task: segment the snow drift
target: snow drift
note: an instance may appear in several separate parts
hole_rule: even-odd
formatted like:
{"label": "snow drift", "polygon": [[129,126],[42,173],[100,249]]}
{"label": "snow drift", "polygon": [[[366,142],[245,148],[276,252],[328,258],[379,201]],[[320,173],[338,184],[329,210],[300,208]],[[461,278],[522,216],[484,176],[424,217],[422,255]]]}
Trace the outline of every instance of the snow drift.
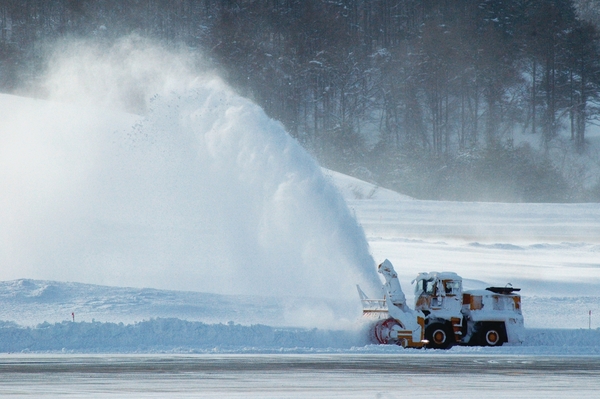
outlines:
{"label": "snow drift", "polygon": [[600,349],[597,344],[600,334],[600,330],[551,330],[537,329],[525,331],[525,343],[521,345],[490,348],[482,347],[464,347],[456,346],[447,351],[419,349],[407,349],[393,345],[369,345],[362,330],[328,330],[293,328],[277,328],[259,324],[244,326],[232,322],[225,324],[209,324],[170,318],[148,320],[128,325],[121,323],[79,322],[43,323],[33,327],[22,327],[10,322],[0,322],[0,353],[15,352],[126,353],[174,352],[179,353],[296,353],[319,352],[401,353],[407,354],[442,353],[446,354],[480,352],[491,354],[600,355]]}

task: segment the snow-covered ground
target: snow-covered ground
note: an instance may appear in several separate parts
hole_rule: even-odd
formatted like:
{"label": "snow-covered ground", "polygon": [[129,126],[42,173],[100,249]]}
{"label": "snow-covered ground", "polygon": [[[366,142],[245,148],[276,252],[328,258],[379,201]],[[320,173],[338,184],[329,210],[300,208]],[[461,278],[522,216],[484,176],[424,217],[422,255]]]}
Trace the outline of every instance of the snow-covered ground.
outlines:
{"label": "snow-covered ground", "polygon": [[[509,283],[522,288],[524,317],[528,329],[524,345],[518,347],[486,348],[452,348],[453,353],[550,354],[600,354],[600,262],[600,209],[597,205],[457,203],[419,201],[378,189],[370,184],[329,171],[323,171],[340,189],[365,231],[375,259],[389,258],[395,265],[409,302],[413,301],[411,281],[420,271],[455,271],[464,278],[465,288],[472,289]],[[4,334],[2,351],[28,350],[39,351],[130,351],[255,352],[312,352],[343,351],[375,353],[402,350],[368,346],[358,326],[340,331],[299,327],[293,320],[293,304],[301,302],[306,306],[320,306],[319,299],[224,295],[197,292],[130,288],[39,280],[20,279],[0,282],[0,319],[31,327],[47,321],[37,328],[25,330],[7,322],[0,327],[0,335]],[[375,193],[358,199],[356,192]],[[78,323],[71,323],[72,311]],[[591,309],[591,331],[588,323]]]}

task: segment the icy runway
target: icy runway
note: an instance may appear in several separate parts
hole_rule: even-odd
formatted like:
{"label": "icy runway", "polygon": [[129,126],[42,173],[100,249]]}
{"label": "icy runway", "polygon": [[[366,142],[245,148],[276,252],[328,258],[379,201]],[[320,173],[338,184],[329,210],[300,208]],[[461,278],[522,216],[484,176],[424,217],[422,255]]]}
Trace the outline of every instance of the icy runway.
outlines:
{"label": "icy runway", "polygon": [[273,398],[428,398],[436,396],[470,398],[492,397],[497,398],[556,398],[563,397],[596,398],[600,385],[600,357],[526,356],[493,356],[449,355],[431,351],[412,355],[363,355],[339,354],[317,355],[131,355],[120,356],[58,355],[4,355],[0,357],[0,396],[4,398],[162,398],[166,397]]}

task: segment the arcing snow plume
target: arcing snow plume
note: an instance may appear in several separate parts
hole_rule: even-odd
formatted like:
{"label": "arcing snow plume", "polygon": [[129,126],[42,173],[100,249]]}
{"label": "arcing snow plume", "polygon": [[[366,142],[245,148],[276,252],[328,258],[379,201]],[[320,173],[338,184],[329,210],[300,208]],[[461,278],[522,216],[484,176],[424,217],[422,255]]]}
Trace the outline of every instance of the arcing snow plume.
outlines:
{"label": "arcing snow plume", "polygon": [[[38,101],[10,100],[14,112],[1,118],[2,127],[0,193],[1,279],[36,278],[212,292],[276,296],[281,302],[296,297],[328,298],[322,307],[301,308],[290,301],[290,323],[310,324],[341,316],[340,306],[358,302],[354,285],[359,283],[375,290],[379,283],[363,232],[352,217],[340,195],[322,175],[319,167],[284,130],[281,124],[268,118],[258,106],[236,94],[217,78],[204,76],[193,79],[185,57],[147,44],[142,40],[128,38],[102,53],[85,42],[63,47],[52,59],[46,86],[50,100],[75,101],[78,107]],[[108,107],[144,111],[142,118],[104,110]],[[308,322],[293,319],[306,316]],[[357,314],[344,314],[350,320]]]}
{"label": "arcing snow plume", "polygon": [[145,110],[152,95],[172,90],[182,90],[196,74],[192,72],[199,61],[195,59],[183,48],[169,49],[154,45],[147,40],[136,36],[129,36],[112,45],[94,43],[87,40],[65,41],[57,43],[48,50],[48,69],[43,83],[39,89],[53,100],[103,108],[108,108],[133,112],[141,112]]}

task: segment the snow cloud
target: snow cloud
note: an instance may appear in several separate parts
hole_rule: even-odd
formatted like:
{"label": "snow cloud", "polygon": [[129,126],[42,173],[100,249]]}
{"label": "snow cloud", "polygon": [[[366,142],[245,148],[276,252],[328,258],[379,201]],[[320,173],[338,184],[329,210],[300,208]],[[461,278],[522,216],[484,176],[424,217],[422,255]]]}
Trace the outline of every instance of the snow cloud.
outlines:
{"label": "snow cloud", "polygon": [[[379,283],[364,234],[334,187],[324,178],[318,165],[285,131],[281,124],[268,118],[260,107],[234,93],[223,81],[213,75],[195,73],[194,60],[182,50],[167,49],[132,36],[109,46],[97,46],[83,40],[56,45],[41,89],[50,101],[32,100],[2,95],[4,115],[0,116],[0,248],[0,279],[33,278],[115,285],[271,296],[290,303],[290,316],[315,315],[296,301],[297,297],[327,298],[327,308],[316,312],[330,319],[357,316],[348,311],[348,306],[358,306],[354,284],[358,283],[374,290]],[[290,320],[291,324],[311,324],[310,320]]]}

